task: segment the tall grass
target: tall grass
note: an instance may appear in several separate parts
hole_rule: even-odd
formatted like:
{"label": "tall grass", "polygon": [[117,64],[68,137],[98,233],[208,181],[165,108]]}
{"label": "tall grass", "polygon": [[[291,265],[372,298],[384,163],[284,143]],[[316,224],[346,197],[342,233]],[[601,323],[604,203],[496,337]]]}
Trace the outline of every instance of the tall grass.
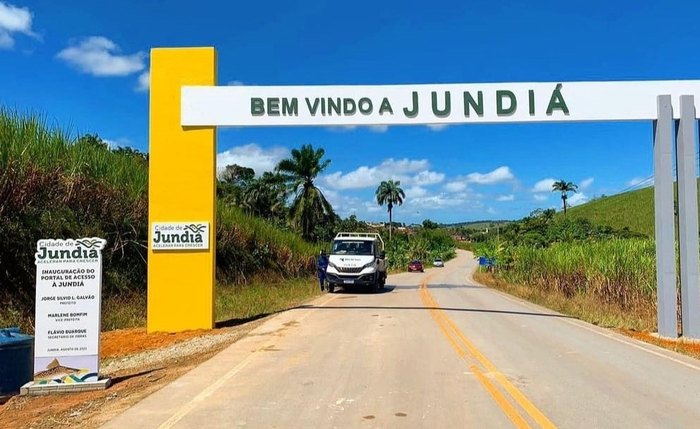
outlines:
{"label": "tall grass", "polygon": [[110,187],[126,191],[131,198],[137,198],[147,191],[148,179],[148,169],[145,163],[136,161],[130,156],[85,144],[76,144],[77,140],[59,128],[49,126],[43,118],[35,115],[26,116],[0,107],[0,169],[5,170],[9,168],[26,169],[30,168],[59,173],[68,178],[80,176],[97,181]]}
{"label": "tall grass", "polygon": [[[148,164],[142,156],[110,150],[102,145],[74,137],[56,127],[49,127],[41,117],[19,114],[0,107],[0,303],[0,324],[17,323],[30,327],[34,305],[34,253],[37,240],[45,238],[72,238],[84,236],[98,236],[107,239],[108,243],[103,256],[103,284],[105,303],[140,302],[131,308],[118,309],[119,305],[106,305],[105,326],[115,327],[141,320],[146,278]],[[245,214],[238,208],[219,203],[217,228],[217,279],[223,283],[248,284],[254,279],[274,281],[296,277],[305,277],[314,272],[316,246],[305,242],[295,234],[281,230],[274,224]]]}
{"label": "tall grass", "polygon": [[653,240],[643,239],[613,239],[604,241],[594,242],[557,243],[547,248],[514,247],[507,250],[500,260],[498,274],[505,281],[536,288],[540,291],[556,293],[568,298],[587,296],[607,305],[615,305],[622,309],[648,308],[654,306],[656,295],[655,248]]}
{"label": "tall grass", "polygon": [[217,278],[221,281],[235,283],[248,283],[253,277],[274,279],[304,276],[313,273],[318,246],[305,241],[297,234],[282,229],[268,221],[246,214],[239,208],[222,204],[217,206]]}

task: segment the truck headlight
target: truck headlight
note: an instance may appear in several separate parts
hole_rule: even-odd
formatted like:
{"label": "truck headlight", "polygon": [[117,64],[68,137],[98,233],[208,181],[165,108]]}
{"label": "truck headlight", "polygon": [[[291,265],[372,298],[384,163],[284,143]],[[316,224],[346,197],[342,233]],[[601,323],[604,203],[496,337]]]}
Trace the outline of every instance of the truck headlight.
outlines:
{"label": "truck headlight", "polygon": [[362,268],[362,270],[369,268],[372,270],[370,271],[374,271],[376,270],[375,263],[373,262],[372,262],[365,264]]}

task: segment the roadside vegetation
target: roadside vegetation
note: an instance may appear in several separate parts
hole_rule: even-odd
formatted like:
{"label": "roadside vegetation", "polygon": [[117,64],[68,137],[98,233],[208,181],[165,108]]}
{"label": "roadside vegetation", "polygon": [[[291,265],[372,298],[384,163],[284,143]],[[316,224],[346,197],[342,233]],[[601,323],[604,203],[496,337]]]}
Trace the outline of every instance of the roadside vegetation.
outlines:
{"label": "roadside vegetation", "polygon": [[[73,136],[38,116],[21,114],[0,107],[0,244],[0,327],[18,325],[28,332],[33,332],[35,281],[34,254],[37,240],[46,238],[104,237],[108,243],[103,253],[103,328],[108,329],[142,326],[145,320],[148,213],[148,155],[129,148],[111,148],[97,135]],[[315,294],[314,274],[317,254],[340,231],[375,231],[385,236],[390,267],[405,267],[411,259],[449,258],[454,255],[454,243],[444,230],[396,231],[392,240],[386,240],[387,228],[374,228],[352,216],[341,220],[314,181],[330,164],[323,150],[305,145],[291,151],[291,157],[281,161],[274,171],[258,175],[252,169],[236,165],[224,166],[217,182],[217,318],[222,319],[245,319],[287,308]],[[399,183],[390,180],[381,184],[376,198],[391,209],[401,204],[404,195]]]}
{"label": "roadside vegetation", "polygon": [[[107,238],[108,246],[104,251],[103,284],[105,328],[117,328],[142,324],[145,311],[146,272],[148,156],[132,149],[110,148],[96,134],[74,138],[57,127],[50,126],[40,117],[0,109],[0,243],[0,299],[3,305],[0,311],[0,326],[18,325],[30,333],[33,329],[34,287],[34,253],[37,240],[44,238],[62,238],[95,236]],[[221,284],[239,288],[262,282],[278,285],[291,279],[289,290],[299,292],[287,301],[292,303],[309,296],[309,292],[295,286],[298,279],[309,279],[315,268],[315,255],[320,245],[302,239],[294,226],[255,216],[252,211],[219,198],[217,232],[217,278]],[[251,304],[241,304],[240,313],[222,306],[220,317],[249,317],[250,309],[279,310],[281,305],[272,302],[286,295],[277,286],[269,288],[270,307],[258,305],[260,292],[251,295]]]}
{"label": "roadside vegetation", "polygon": [[583,205],[571,208],[568,213],[568,217],[579,219],[586,219],[596,224],[609,226],[615,229],[622,229],[626,228],[633,232],[642,234],[650,238],[654,236],[654,216],[653,187],[645,188],[611,196],[604,196]]}
{"label": "roadside vegetation", "polygon": [[411,261],[417,259],[421,261],[426,265],[430,265],[434,259],[440,258],[446,261],[455,257],[455,244],[453,239],[445,229],[422,229],[413,234],[395,233],[391,242],[387,244],[387,253],[388,269],[394,271],[405,271]]}
{"label": "roadside vegetation", "polygon": [[655,250],[653,241],[626,228],[621,230],[595,224],[586,219],[559,216],[552,209],[536,211],[522,220],[505,225],[497,231],[473,234],[472,243],[476,256],[482,256],[495,261],[495,266],[478,275],[479,280],[518,296],[604,326],[640,330],[654,330],[656,321],[655,310]]}

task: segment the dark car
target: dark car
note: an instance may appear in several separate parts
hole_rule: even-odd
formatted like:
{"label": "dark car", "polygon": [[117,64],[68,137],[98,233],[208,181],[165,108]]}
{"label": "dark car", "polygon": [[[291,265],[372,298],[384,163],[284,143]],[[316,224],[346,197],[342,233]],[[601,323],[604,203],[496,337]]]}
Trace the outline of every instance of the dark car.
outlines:
{"label": "dark car", "polygon": [[414,260],[409,263],[408,267],[408,271],[411,272],[424,272],[424,268],[422,262],[419,260]]}

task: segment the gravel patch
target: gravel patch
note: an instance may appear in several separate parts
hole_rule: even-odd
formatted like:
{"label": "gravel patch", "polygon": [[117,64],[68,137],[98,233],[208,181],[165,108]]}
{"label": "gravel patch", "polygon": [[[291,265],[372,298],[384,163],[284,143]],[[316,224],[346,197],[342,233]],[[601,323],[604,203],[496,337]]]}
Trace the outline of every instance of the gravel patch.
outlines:
{"label": "gravel patch", "polygon": [[238,341],[256,327],[263,323],[264,319],[235,327],[222,329],[220,333],[209,333],[200,337],[192,338],[179,343],[158,349],[145,351],[125,356],[107,359],[101,366],[100,372],[105,375],[113,375],[124,370],[141,369],[156,366],[164,362],[207,352]]}

